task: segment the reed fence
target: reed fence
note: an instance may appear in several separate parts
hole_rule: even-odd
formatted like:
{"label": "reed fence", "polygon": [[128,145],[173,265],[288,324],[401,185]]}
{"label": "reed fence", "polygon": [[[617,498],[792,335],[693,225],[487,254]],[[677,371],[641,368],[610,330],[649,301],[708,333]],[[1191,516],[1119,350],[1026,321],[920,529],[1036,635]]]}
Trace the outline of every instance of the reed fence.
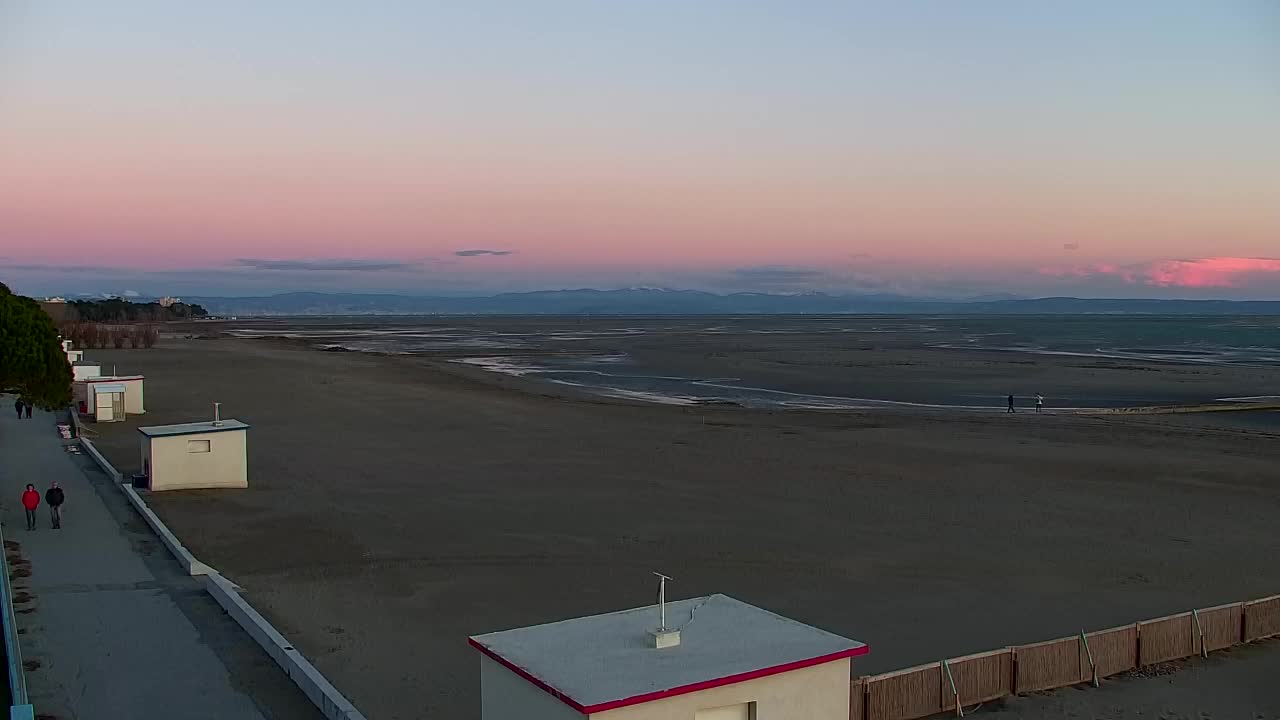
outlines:
{"label": "reed fence", "polygon": [[1055,689],[1090,682],[1096,686],[1101,679],[1146,666],[1201,655],[1280,634],[1280,594],[1257,600],[1216,606],[1069,637],[959,657],[882,674],[857,678],[851,683],[850,720],[914,720],[948,712],[963,717],[964,708],[1010,696]]}

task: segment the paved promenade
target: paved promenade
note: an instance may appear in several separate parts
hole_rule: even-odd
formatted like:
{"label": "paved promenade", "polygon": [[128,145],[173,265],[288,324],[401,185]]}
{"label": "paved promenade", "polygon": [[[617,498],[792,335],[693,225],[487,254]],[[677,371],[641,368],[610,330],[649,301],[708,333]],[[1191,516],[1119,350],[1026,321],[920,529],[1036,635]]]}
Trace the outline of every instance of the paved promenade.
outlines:
{"label": "paved promenade", "polygon": [[[239,720],[314,719],[321,715],[266,655],[204,592],[198,580],[186,576],[120,493],[87,457],[69,454],[57,433],[55,415],[36,411],[32,419],[17,420],[7,395],[0,418],[0,517],[11,562],[18,560],[14,581],[15,604],[31,702],[37,715],[61,720],[103,718],[235,719]],[[41,495],[55,479],[66,491],[62,529],[52,530],[42,497],[37,531],[26,531],[20,496],[27,482],[35,484]]]}

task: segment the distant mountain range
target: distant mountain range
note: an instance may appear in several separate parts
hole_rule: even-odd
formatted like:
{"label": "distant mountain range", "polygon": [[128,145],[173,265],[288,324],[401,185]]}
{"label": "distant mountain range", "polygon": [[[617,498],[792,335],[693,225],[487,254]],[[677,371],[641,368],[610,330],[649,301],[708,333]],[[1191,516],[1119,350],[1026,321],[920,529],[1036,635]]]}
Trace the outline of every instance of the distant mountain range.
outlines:
{"label": "distant mountain range", "polygon": [[613,290],[574,289],[501,294],[482,297],[439,297],[381,294],[319,293],[299,292],[260,297],[189,297],[184,300],[204,306],[211,314],[221,316],[372,315],[478,314],[483,315],[721,315],[744,314],[1125,314],[1280,315],[1280,301],[1040,298],[1034,299],[998,296],[946,301],[891,295],[836,295],[820,293],[786,294],[748,293],[718,294],[700,291],[640,288]]}

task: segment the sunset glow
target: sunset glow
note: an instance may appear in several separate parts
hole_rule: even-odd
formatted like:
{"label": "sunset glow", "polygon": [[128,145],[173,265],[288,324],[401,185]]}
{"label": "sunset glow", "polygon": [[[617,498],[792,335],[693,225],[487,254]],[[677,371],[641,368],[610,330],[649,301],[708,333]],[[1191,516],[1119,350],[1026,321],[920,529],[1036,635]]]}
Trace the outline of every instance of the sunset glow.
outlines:
{"label": "sunset glow", "polygon": [[0,8],[0,276],[25,292],[262,293],[295,289],[455,293],[576,286],[664,285],[715,290],[887,292],[954,297],[987,293],[1279,297],[1280,231],[1280,95],[1274,88],[1276,10],[1266,1],[1077,3],[1031,8],[1022,3],[910,4],[851,10],[845,3],[593,3],[424,3],[342,8],[296,2],[199,4],[24,1]]}

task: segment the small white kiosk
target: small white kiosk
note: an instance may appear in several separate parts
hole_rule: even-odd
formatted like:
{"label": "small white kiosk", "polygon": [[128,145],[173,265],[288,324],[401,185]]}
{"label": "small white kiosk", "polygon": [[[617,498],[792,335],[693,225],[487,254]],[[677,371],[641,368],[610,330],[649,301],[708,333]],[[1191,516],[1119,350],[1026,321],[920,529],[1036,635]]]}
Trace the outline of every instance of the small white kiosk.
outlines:
{"label": "small white kiosk", "polygon": [[671,603],[476,636],[468,640],[481,654],[481,720],[850,720],[851,658],[868,653],[866,645],[789,619],[726,596],[718,594]]}
{"label": "small white kiosk", "polygon": [[140,427],[143,474],[147,476],[149,490],[156,491],[208,488],[247,488],[247,424],[233,419],[160,426]]}
{"label": "small white kiosk", "polygon": [[123,421],[126,415],[124,398],[126,389],[123,383],[98,382],[88,384],[87,388],[90,413],[96,422],[110,422]]}
{"label": "small white kiosk", "polygon": [[72,364],[73,374],[73,381],[81,381],[102,376],[100,363],[88,361],[79,361]]}

